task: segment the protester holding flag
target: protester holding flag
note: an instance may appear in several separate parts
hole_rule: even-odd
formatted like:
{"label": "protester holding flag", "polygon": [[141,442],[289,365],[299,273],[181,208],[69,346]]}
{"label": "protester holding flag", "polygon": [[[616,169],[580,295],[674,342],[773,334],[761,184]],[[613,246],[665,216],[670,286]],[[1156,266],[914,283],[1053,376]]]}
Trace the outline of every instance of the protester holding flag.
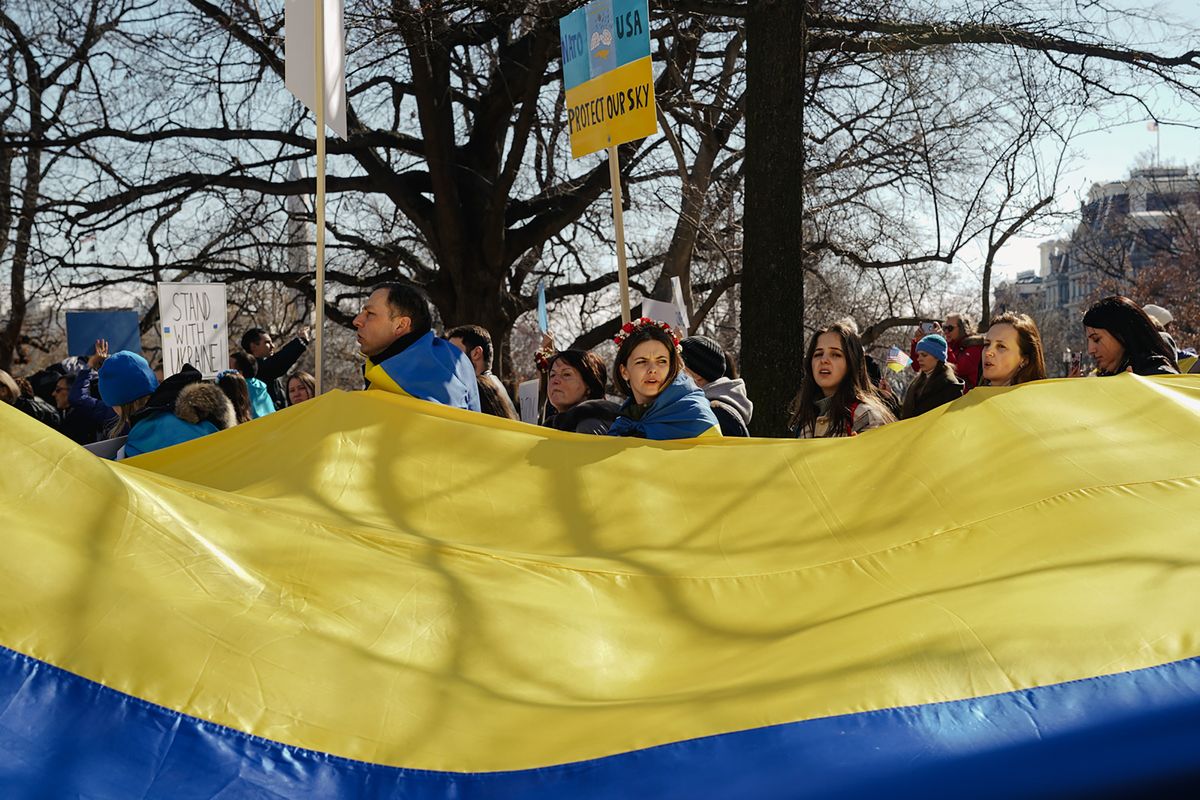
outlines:
{"label": "protester holding flag", "polygon": [[431,314],[428,301],[414,286],[396,283],[384,283],[376,287],[353,322],[361,351],[367,358],[363,376],[371,389],[379,389],[474,411],[481,411],[477,379],[471,361],[460,349],[433,334]]}
{"label": "protester holding flag", "polygon": [[614,340],[619,346],[614,365],[614,380],[619,391],[628,398],[607,434],[616,436],[633,436],[656,440],[680,439],[711,435],[720,436],[720,427],[707,398],[683,370],[680,343],[668,324],[643,317],[623,325]]}
{"label": "protester holding flag", "polygon": [[99,389],[102,400],[113,408],[117,415],[113,436],[127,431],[128,437],[117,458],[131,457],[184,442],[231,427],[236,423],[232,405],[217,386],[203,381],[201,373],[189,365],[160,384],[154,372],[143,357],[129,351],[120,351],[107,359],[99,371]]}
{"label": "protester holding flag", "polygon": [[901,419],[908,419],[918,416],[961,397],[965,391],[965,383],[956,375],[954,367],[947,363],[947,342],[941,335],[931,334],[922,338],[916,346],[919,374],[909,387],[902,406]]}
{"label": "protester holding flag", "polygon": [[1158,331],[1144,310],[1124,296],[1109,296],[1093,304],[1082,318],[1088,343],[1088,354],[1096,360],[1100,376],[1110,376],[1126,372],[1132,372],[1139,375],[1177,374],[1176,355],[1163,340]]}
{"label": "protester holding flag", "polygon": [[[685,371],[704,392],[720,425],[722,436],[750,436],[748,427],[753,411],[753,405],[746,393],[744,380],[737,377],[730,360],[717,342],[705,336],[692,336],[683,340],[681,345]],[[729,372],[734,372],[733,377],[726,377]]]}
{"label": "protester holding flag", "polygon": [[1007,312],[993,318],[985,335],[982,379],[980,385],[1003,386],[1014,385],[1047,378],[1039,329],[1033,319],[1026,314]]}
{"label": "protester holding flag", "polygon": [[873,387],[865,363],[866,357],[859,337],[851,327],[838,321],[819,330],[810,338],[805,357],[805,370],[800,389],[792,403],[789,427],[798,438],[823,438],[852,436],[894,421],[894,416],[889,412]]}
{"label": "protester holding flag", "polygon": [[549,408],[542,425],[560,430],[595,435],[604,435],[620,412],[619,405],[606,399],[607,369],[601,359],[591,352],[575,349],[553,352],[553,338],[547,334],[535,358],[545,381],[545,394]]}

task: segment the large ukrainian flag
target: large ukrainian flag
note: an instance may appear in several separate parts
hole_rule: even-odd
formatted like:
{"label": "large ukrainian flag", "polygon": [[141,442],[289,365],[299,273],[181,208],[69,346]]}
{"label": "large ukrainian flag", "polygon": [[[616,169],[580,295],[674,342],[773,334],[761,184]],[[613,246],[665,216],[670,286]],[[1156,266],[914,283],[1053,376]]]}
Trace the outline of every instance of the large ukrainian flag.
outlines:
{"label": "large ukrainian flag", "polygon": [[1123,376],[978,390],[939,411],[851,439],[816,441],[720,440],[657,442],[562,434],[380,392],[334,393],[218,434],[119,464],[101,461],[6,406],[0,408],[2,534],[0,572],[0,784],[4,798],[531,798],[1052,797],[1183,788],[1200,768],[1200,378]]}

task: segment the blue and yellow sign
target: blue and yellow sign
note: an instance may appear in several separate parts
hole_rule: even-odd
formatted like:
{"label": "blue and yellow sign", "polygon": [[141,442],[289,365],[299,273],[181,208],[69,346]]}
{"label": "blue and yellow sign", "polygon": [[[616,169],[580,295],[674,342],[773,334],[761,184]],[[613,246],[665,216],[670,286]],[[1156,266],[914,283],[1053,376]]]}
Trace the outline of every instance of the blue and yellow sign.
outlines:
{"label": "blue and yellow sign", "polygon": [[560,20],[563,72],[572,155],[577,157],[651,135],[657,131],[649,36],[648,0],[595,0]]}

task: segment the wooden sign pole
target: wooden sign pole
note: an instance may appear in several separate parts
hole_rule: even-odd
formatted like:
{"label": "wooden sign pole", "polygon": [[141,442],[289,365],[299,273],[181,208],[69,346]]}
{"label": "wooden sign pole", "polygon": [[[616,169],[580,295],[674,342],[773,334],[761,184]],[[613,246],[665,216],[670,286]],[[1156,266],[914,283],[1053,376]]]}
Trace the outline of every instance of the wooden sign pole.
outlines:
{"label": "wooden sign pole", "polygon": [[618,270],[622,318],[622,324],[631,322],[631,309],[630,305],[624,229],[622,193],[620,179],[618,151],[616,147],[611,146],[607,149],[612,192],[613,214],[615,227]]}
{"label": "wooden sign pole", "polygon": [[316,46],[315,60],[316,70],[316,176],[315,220],[316,228],[315,260],[316,264],[315,329],[315,374],[316,391],[319,396],[323,390],[323,344],[325,277],[324,262],[325,228],[325,192],[326,162],[324,44],[325,39],[324,0],[313,0],[315,6],[316,34],[315,38]]}

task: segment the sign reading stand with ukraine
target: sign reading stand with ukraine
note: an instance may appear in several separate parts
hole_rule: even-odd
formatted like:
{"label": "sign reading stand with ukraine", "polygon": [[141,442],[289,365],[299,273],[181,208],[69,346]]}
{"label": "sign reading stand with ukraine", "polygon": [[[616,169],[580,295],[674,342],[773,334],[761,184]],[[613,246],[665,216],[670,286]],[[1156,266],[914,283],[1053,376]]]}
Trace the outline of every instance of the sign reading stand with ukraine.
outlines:
{"label": "sign reading stand with ukraine", "polygon": [[572,154],[576,158],[657,133],[656,113],[650,50],[648,4],[646,0],[595,0],[560,20],[563,72]]}

